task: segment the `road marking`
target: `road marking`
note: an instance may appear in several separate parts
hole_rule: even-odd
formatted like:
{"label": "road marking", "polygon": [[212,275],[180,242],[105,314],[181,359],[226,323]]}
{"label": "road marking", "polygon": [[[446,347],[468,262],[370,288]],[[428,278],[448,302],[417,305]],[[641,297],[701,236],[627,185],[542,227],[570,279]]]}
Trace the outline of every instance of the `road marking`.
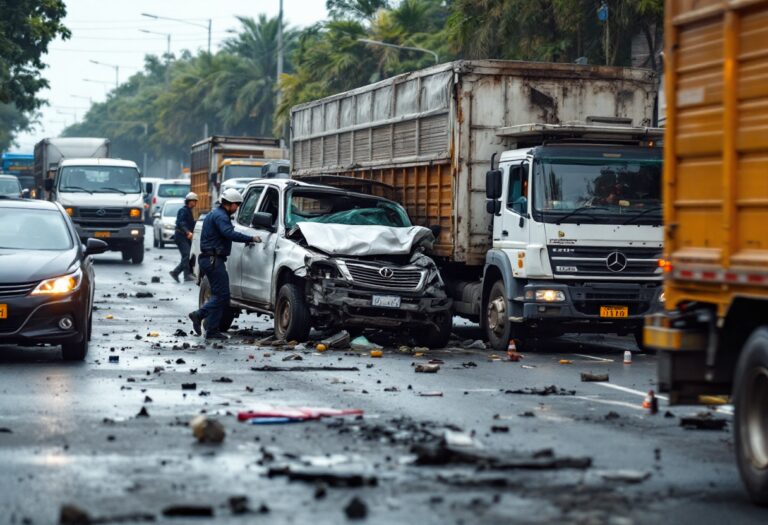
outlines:
{"label": "road marking", "polygon": [[[636,395],[644,397],[648,394],[645,392],[618,385],[605,382],[596,382],[593,384],[600,386],[617,390]],[[663,400],[668,400],[667,396],[658,395],[657,393],[656,397]]]}
{"label": "road marking", "polygon": [[600,399],[594,397],[584,396],[573,396],[573,398],[598,403],[609,405],[620,406],[637,410],[645,410],[641,406],[627,402],[610,400]]}
{"label": "road marking", "polygon": [[590,359],[603,362],[614,362],[614,360],[613,359],[601,358],[599,357],[582,354],[573,354],[573,355]]}

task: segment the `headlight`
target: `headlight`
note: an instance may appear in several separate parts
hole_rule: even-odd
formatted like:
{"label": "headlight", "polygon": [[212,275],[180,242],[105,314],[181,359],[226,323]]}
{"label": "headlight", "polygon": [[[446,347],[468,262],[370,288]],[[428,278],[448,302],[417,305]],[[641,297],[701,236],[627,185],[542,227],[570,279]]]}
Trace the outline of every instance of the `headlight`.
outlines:
{"label": "headlight", "polygon": [[65,208],[66,213],[71,217],[74,215],[74,208],[70,207],[66,207],[68,208]]}
{"label": "headlight", "polygon": [[661,292],[658,298],[658,301],[663,304],[666,301],[665,292]]}
{"label": "headlight", "polygon": [[175,225],[171,224],[164,224],[163,227],[166,230],[173,230],[175,229]]}
{"label": "headlight", "polygon": [[70,274],[46,280],[42,282],[33,290],[32,295],[48,295],[65,294],[70,293],[78,289],[82,281],[82,270],[78,268],[76,271]]}
{"label": "headlight", "polygon": [[565,296],[564,292],[557,290],[552,290],[545,289],[541,290],[535,290],[535,297],[536,301],[551,302],[561,302],[565,301]]}
{"label": "headlight", "polygon": [[142,210],[139,208],[134,208],[130,209],[129,214],[130,218],[141,218],[142,214]]}

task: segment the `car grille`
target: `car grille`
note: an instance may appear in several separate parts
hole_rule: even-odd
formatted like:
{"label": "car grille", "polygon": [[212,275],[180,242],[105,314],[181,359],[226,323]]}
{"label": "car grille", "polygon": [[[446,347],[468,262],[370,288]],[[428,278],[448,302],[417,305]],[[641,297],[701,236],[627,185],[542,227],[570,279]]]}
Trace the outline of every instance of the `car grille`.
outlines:
{"label": "car grille", "polygon": [[549,245],[548,250],[553,273],[557,277],[582,278],[596,277],[605,278],[624,278],[629,277],[651,279],[660,279],[662,275],[662,270],[657,263],[662,254],[661,248],[651,247],[618,247],[568,246],[553,246]]}
{"label": "car grille", "polygon": [[[354,283],[362,287],[386,290],[409,291],[416,291],[421,287],[425,272],[417,268],[406,268],[374,263],[360,263],[344,261],[352,277]],[[390,271],[381,271],[385,268]]]}
{"label": "car grille", "polygon": [[83,219],[92,220],[119,220],[128,218],[128,210],[125,208],[79,208],[79,217]]}
{"label": "car grille", "polygon": [[39,282],[33,282],[31,283],[22,283],[0,284],[0,299],[13,297],[24,296],[31,292]]}

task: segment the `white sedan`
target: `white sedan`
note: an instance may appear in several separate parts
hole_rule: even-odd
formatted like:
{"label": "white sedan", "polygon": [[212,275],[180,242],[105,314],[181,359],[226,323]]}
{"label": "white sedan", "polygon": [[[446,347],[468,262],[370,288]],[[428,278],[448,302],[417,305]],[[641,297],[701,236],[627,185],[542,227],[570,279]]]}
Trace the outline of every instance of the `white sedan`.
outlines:
{"label": "white sedan", "polygon": [[185,205],[184,199],[170,199],[165,201],[162,207],[153,217],[154,239],[154,247],[164,248],[166,243],[170,243],[175,244],[175,239],[174,237],[176,225],[176,219],[178,211]]}

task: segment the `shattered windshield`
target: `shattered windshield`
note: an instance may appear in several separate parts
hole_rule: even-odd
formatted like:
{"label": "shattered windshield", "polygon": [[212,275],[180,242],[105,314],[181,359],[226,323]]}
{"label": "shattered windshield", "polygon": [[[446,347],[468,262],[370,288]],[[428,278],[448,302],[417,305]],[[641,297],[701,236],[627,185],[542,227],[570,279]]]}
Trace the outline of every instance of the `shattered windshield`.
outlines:
{"label": "shattered windshield", "polygon": [[378,198],[338,192],[326,192],[299,188],[291,190],[287,195],[285,225],[288,230],[293,229],[299,222],[308,222],[353,225],[374,225],[396,227],[410,227],[411,223],[404,209],[396,203]]}
{"label": "shattered windshield", "polygon": [[661,158],[626,158],[618,154],[613,158],[606,153],[603,158],[538,158],[534,164],[534,210],[538,219],[547,222],[586,222],[620,224],[630,221],[639,224],[661,224],[661,185],[662,163]]}

